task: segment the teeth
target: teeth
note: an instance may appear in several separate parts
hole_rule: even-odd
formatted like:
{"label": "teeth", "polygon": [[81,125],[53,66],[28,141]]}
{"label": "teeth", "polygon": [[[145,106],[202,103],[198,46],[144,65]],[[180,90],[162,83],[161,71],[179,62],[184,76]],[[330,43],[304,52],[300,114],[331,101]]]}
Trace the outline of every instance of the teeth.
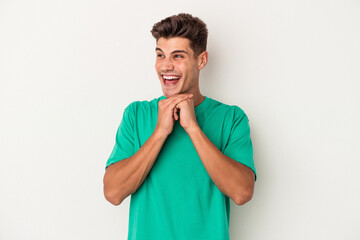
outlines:
{"label": "teeth", "polygon": [[163,78],[167,80],[179,79],[181,77],[173,76],[165,76],[164,74]]}

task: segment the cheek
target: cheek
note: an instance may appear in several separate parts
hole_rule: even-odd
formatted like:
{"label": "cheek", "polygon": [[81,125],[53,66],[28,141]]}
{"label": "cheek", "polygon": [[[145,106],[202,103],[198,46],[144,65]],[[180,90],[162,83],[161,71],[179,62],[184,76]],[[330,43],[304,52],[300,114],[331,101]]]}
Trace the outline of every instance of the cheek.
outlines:
{"label": "cheek", "polygon": [[155,67],[156,71],[159,71],[161,64],[159,61],[155,61]]}
{"label": "cheek", "polygon": [[179,64],[181,65],[177,65],[176,68],[184,75],[189,75],[189,68],[188,66],[184,64]]}

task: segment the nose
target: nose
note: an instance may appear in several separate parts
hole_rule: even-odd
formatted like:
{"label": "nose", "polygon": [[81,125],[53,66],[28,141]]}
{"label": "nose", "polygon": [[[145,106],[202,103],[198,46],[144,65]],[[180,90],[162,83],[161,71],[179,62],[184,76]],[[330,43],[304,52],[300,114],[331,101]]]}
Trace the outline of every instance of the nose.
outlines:
{"label": "nose", "polygon": [[161,67],[161,70],[164,71],[170,71],[174,69],[174,66],[172,61],[170,60],[172,59],[164,59],[163,63]]}

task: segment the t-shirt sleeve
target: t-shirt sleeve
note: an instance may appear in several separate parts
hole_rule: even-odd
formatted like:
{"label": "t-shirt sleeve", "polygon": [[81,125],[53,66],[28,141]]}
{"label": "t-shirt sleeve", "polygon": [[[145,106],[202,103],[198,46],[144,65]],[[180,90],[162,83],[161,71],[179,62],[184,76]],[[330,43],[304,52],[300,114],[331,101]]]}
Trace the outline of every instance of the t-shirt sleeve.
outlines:
{"label": "t-shirt sleeve", "polygon": [[108,158],[105,169],[110,165],[117,162],[127,158],[133,155],[134,153],[134,117],[133,105],[135,104],[130,104],[124,111],[122,119],[117,131],[116,135],[115,144],[109,158]]}
{"label": "t-shirt sleeve", "polygon": [[233,120],[233,124],[230,131],[230,135],[223,152],[225,155],[237,161],[250,168],[255,174],[255,180],[257,177],[257,175],[254,163],[253,156],[253,151],[252,142],[250,136],[250,129],[248,117],[246,115],[240,108],[236,107]]}

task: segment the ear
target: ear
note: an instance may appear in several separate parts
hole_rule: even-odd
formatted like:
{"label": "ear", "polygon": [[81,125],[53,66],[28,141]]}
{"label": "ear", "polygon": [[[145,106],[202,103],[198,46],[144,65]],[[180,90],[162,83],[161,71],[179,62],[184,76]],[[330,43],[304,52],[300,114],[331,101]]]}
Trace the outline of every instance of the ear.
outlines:
{"label": "ear", "polygon": [[206,65],[208,61],[208,53],[209,52],[205,51],[200,54],[199,55],[197,58],[197,64],[198,70],[199,70],[203,69]]}

